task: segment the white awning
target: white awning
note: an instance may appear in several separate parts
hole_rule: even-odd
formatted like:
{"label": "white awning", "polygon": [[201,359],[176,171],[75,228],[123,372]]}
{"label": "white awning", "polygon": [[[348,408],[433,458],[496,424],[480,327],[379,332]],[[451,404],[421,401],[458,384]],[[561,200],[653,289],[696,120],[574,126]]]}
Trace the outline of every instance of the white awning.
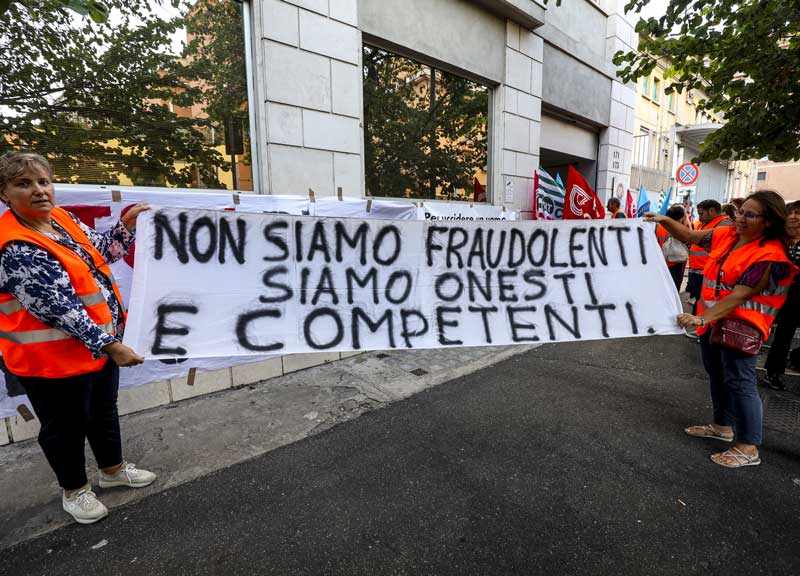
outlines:
{"label": "white awning", "polygon": [[695,149],[699,149],[702,145],[707,136],[722,127],[722,124],[714,123],[708,123],[704,124],[698,124],[684,127],[676,128],[675,132],[680,139],[682,145]]}

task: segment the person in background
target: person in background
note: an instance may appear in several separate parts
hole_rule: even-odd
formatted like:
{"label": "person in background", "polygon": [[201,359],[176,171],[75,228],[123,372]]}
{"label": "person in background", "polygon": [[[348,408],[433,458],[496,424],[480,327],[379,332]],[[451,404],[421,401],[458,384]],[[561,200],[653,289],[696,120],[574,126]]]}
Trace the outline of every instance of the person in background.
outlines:
{"label": "person in background", "polygon": [[[800,276],[796,276],[794,281],[789,289],[785,302],[776,319],[777,326],[764,367],[767,373],[763,380],[770,388],[776,390],[785,390],[785,384],[782,378],[786,368],[787,358],[796,331],[800,324]],[[800,201],[796,201],[787,205],[788,212],[786,230],[789,247],[789,257],[796,266],[800,266]]]}
{"label": "person in background", "polygon": [[737,209],[735,205],[727,203],[722,206],[721,212],[725,214],[732,222],[735,222],[735,213]]}
{"label": "person in background", "polygon": [[0,198],[8,208],[0,219],[0,350],[8,370],[16,376],[41,423],[38,441],[62,489],[62,508],[81,524],[94,523],[107,515],[107,508],[98,501],[87,479],[85,464],[85,445],[87,438],[99,468],[99,485],[104,488],[117,486],[144,487],[155,481],[156,475],[123,460],[117,403],[120,367],[142,364],[143,358],[121,342],[126,317],[120,292],[108,265],[125,256],[132,243],[137,215],[149,207],[145,204],[135,204],[109,232],[101,234],[81,223],[76,217],[55,205],[52,169],[44,157],[26,152],[9,152],[0,157]]}
{"label": "person in background", "polygon": [[[681,262],[667,262],[669,271],[677,290],[680,291],[686,265],[686,261]],[[680,224],[688,229],[689,227],[684,207],[680,204],[674,204],[666,211],[666,217]],[[656,235],[659,246],[662,247],[670,236],[668,229],[660,224],[656,228]]]}
{"label": "person in background", "polygon": [[731,204],[733,204],[736,210],[741,210],[742,207],[745,201],[745,198],[732,198],[730,201]]}
{"label": "person in background", "polygon": [[608,199],[606,207],[607,210],[610,214],[610,219],[626,218],[625,212],[621,208],[621,204],[619,199],[615,197],[612,197]]}
{"label": "person in background", "polygon": [[684,209],[686,213],[686,217],[690,228],[692,228],[694,224],[694,217],[693,213],[692,202],[690,198],[686,197],[683,202]]}
{"label": "person in background", "polygon": [[[694,244],[690,247],[688,265],[687,286],[686,290],[693,301],[692,313],[695,315],[702,285],[703,270],[708,258],[708,252],[701,246]],[[721,212],[721,205],[716,200],[709,199],[701,201],[697,205],[698,218],[694,224],[694,230],[711,230],[719,226],[734,226],[734,222]]]}
{"label": "person in background", "polygon": [[693,231],[662,215],[647,212],[644,219],[659,223],[678,239],[705,247],[709,253],[709,259],[704,269],[704,284],[697,314],[682,313],[677,316],[677,324],[684,328],[697,327],[704,366],[708,375],[713,409],[713,422],[705,425],[690,426],[684,430],[690,436],[734,442],[733,448],[712,455],[710,460],[721,466],[733,468],[760,465],[759,445],[762,439],[762,403],[757,391],[756,371],[757,355],[749,355],[711,342],[711,330],[720,319],[731,318],[751,324],[766,339],[775,316],[785,300],[785,295],[798,269],[789,260],[783,240],[785,233],[786,205],[776,192],[760,191],[750,195],[736,215],[735,227],[719,227],[709,230]]}

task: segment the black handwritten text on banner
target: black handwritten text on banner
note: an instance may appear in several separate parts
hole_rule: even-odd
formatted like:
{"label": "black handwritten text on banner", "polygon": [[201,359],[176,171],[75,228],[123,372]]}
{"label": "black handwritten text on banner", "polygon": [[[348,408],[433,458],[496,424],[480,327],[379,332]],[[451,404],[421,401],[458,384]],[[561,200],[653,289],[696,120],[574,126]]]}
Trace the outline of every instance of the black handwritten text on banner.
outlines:
{"label": "black handwritten text on banner", "polygon": [[678,333],[674,319],[681,307],[650,225],[641,221],[497,222],[456,222],[389,221],[264,215],[197,210],[162,209],[143,214],[139,219],[134,279],[125,342],[148,358],[227,356],[272,353],[497,345],[582,340]]}

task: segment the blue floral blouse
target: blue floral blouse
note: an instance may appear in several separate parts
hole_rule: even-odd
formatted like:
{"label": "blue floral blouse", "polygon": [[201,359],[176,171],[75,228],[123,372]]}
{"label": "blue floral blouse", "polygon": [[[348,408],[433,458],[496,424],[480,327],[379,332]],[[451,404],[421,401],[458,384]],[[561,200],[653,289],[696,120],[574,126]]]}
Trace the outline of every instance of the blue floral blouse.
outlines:
{"label": "blue floral blouse", "polygon": [[[91,266],[92,274],[106,300],[109,304],[116,336],[104,332],[89,316],[77,295],[64,268],[56,258],[44,249],[24,242],[11,242],[0,253],[0,292],[10,294],[17,298],[22,306],[41,322],[61,330],[84,343],[97,359],[105,355],[100,351],[106,345],[121,340],[123,328],[123,306],[115,296],[110,279]],[[134,240],[134,236],[120,221],[110,230],[100,233],[80,222],[74,215],[70,214],[109,265],[125,256]],[[92,260],[90,255],[70,237],[64,229],[52,220],[53,227],[61,233],[61,238],[51,235],[47,236],[75,252],[91,265]]]}

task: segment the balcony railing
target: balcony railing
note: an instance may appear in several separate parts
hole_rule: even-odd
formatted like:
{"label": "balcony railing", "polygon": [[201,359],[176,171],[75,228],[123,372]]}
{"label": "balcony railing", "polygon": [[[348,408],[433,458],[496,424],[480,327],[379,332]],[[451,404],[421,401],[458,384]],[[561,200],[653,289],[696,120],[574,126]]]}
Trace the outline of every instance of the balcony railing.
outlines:
{"label": "balcony railing", "polygon": [[652,191],[658,191],[662,190],[666,191],[672,184],[669,172],[644,166],[634,165],[631,168],[631,189],[639,188],[640,185],[644,185],[647,190]]}

